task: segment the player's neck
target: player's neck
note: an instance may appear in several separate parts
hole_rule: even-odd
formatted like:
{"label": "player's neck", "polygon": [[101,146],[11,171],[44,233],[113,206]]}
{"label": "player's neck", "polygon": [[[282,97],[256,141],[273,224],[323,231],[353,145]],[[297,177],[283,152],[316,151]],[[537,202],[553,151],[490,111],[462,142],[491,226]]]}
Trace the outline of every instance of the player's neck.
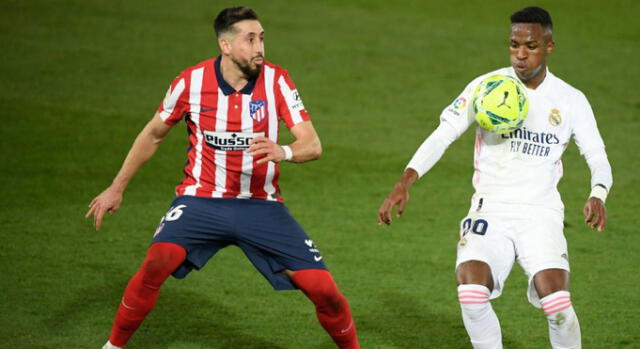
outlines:
{"label": "player's neck", "polygon": [[223,57],[222,55],[220,65],[220,72],[222,76],[226,83],[230,85],[234,90],[239,91],[248,84],[248,79],[246,76],[237,66],[231,59]]}

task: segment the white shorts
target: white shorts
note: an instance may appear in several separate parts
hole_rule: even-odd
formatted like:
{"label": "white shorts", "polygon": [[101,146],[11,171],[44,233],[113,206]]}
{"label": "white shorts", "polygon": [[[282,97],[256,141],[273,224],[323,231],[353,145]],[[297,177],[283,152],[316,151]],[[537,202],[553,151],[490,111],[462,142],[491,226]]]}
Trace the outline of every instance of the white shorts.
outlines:
{"label": "white shorts", "polygon": [[500,296],[515,260],[523,268],[528,278],[528,287],[527,294],[529,302],[534,306],[540,308],[539,297],[533,283],[533,277],[539,272],[546,269],[561,269],[569,271],[568,253],[566,240],[563,234],[563,212],[538,206],[522,205],[517,206],[500,204],[487,205],[485,202],[479,210],[477,204],[473,206],[468,215],[460,222],[460,238],[457,251],[456,269],[462,263],[472,260],[482,261],[490,266],[494,283],[494,288],[490,297],[494,299]]}

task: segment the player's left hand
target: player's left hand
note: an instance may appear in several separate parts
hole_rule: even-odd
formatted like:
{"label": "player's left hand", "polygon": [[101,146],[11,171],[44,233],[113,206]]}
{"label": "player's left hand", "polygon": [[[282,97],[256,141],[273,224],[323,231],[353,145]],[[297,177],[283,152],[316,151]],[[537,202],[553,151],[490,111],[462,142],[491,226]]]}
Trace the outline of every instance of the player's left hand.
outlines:
{"label": "player's left hand", "polygon": [[604,203],[599,199],[594,197],[590,197],[584,206],[583,213],[585,217],[585,223],[593,229],[595,229],[601,233],[605,228],[607,219],[606,213],[606,209]]}
{"label": "player's left hand", "polygon": [[250,146],[247,150],[251,155],[256,156],[264,154],[265,156],[256,161],[257,164],[261,164],[270,161],[279,162],[285,159],[286,154],[280,145],[274,142],[268,138],[263,136],[259,136],[254,138],[250,142]]}

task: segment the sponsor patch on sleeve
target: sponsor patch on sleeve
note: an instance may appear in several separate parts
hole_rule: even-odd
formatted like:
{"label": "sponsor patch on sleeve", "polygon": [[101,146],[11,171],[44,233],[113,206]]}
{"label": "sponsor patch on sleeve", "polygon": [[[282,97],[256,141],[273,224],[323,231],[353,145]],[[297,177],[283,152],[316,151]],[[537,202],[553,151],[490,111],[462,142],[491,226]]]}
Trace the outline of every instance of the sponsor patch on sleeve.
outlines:
{"label": "sponsor patch on sleeve", "polygon": [[291,95],[290,99],[291,103],[290,107],[292,111],[298,111],[303,110],[305,109],[302,101],[297,89],[295,89],[291,91]]}
{"label": "sponsor patch on sleeve", "polygon": [[461,96],[456,99],[447,109],[449,112],[457,116],[460,116],[460,112],[464,110],[467,106],[467,99]]}

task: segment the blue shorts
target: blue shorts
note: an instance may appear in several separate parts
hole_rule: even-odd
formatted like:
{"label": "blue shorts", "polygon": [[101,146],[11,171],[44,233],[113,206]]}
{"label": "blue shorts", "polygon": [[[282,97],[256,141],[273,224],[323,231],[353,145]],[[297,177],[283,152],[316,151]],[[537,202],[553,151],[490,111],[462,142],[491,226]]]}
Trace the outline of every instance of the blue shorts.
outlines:
{"label": "blue shorts", "polygon": [[151,242],[169,242],[177,244],[187,249],[186,261],[173,272],[173,276],[182,279],[193,269],[200,270],[217,251],[229,245],[235,245],[241,248],[252,263],[276,290],[288,290],[297,288],[286,275],[281,272],[285,269],[293,270],[312,269],[326,269],[322,257],[314,243],[289,213],[283,203],[261,200],[222,198],[206,198],[191,196],[180,196],[174,200],[168,212],[162,219]]}

